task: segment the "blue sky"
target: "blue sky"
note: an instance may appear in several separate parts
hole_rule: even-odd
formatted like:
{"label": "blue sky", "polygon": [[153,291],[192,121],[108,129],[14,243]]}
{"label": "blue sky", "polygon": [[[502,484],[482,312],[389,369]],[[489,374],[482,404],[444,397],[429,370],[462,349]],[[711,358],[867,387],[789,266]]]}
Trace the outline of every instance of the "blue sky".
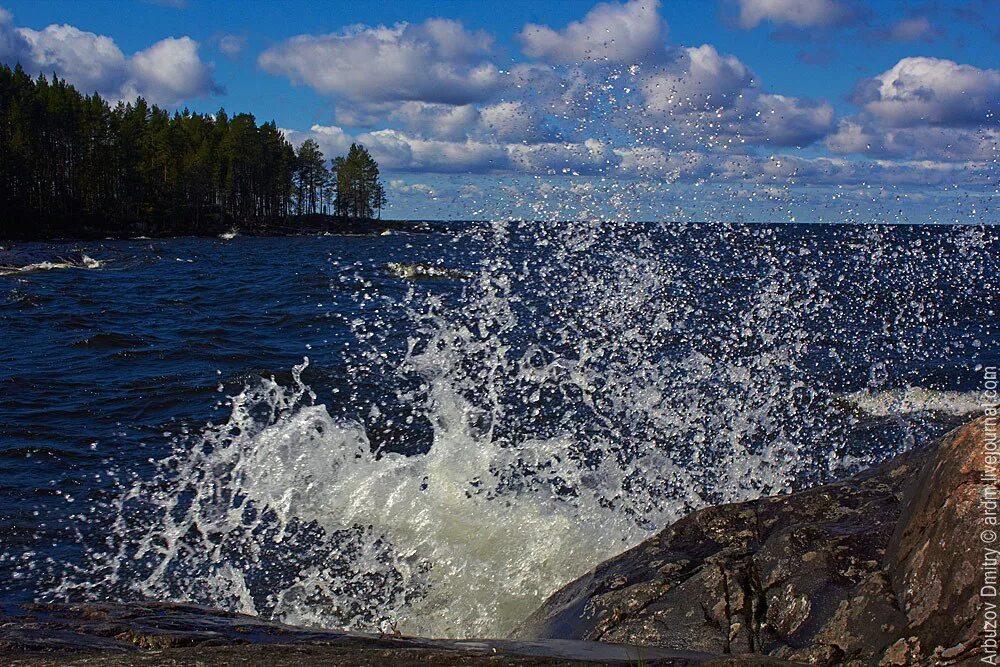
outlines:
{"label": "blue sky", "polygon": [[393,216],[476,217],[491,215],[628,215],[632,217],[749,218],[788,220],[993,220],[1000,96],[1000,10],[994,1],[858,2],[851,0],[632,0],[628,2],[553,1],[264,2],[260,3],[169,0],[142,2],[0,0],[0,60],[60,75],[115,100],[141,95],[165,106],[211,112],[222,106],[276,121],[294,143],[313,136],[331,156],[356,139],[368,145],[384,168]]}

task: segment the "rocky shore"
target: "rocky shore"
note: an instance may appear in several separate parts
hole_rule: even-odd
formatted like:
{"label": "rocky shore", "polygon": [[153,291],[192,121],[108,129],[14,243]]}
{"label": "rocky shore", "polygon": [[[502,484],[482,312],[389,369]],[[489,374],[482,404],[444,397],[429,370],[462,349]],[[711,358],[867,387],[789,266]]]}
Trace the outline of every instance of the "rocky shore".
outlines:
{"label": "rocky shore", "polygon": [[760,654],[812,665],[926,665],[979,663],[985,618],[979,595],[987,546],[981,541],[986,440],[984,416],[939,439],[850,479],[795,494],[702,510],[682,519],[655,536],[558,591],[513,634],[521,638],[563,637],[615,643],[678,647],[715,654],[741,655]]}
{"label": "rocky shore", "polygon": [[291,627],[246,616],[185,605],[159,603],[7,606],[0,609],[0,663],[14,665],[584,665],[974,665],[993,655],[980,590],[984,583],[983,494],[987,447],[987,417],[982,417],[942,437],[852,478],[790,495],[704,509],[692,514],[556,592],[507,639],[458,641],[371,635]]}

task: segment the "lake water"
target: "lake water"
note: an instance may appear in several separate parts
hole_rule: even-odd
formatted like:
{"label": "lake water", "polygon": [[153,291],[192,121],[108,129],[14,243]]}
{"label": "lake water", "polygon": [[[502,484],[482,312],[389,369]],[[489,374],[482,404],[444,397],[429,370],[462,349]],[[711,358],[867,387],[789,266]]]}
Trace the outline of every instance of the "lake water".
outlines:
{"label": "lake water", "polygon": [[335,237],[130,240],[5,246],[0,255],[0,597],[8,600],[153,597],[193,601],[300,623],[367,628],[397,624],[404,630],[443,636],[501,635],[556,588],[692,509],[829,480],[921,442],[979,408],[983,367],[1000,363],[1000,229],[979,227],[663,225],[617,222],[462,223],[438,233]]}

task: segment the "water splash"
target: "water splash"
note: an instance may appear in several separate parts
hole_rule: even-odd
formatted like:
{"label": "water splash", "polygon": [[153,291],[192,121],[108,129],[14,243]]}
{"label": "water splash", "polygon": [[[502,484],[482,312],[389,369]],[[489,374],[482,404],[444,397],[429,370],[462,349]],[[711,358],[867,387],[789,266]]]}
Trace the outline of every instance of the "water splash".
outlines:
{"label": "water splash", "polygon": [[[157,464],[157,474],[129,485],[118,498],[108,544],[91,550],[89,563],[56,588],[60,596],[147,597],[192,601],[308,625],[363,628],[396,626],[407,632],[438,636],[503,636],[551,591],[694,508],[791,490],[885,455],[886,451],[848,452],[836,430],[838,401],[814,387],[806,367],[813,344],[804,321],[830,317],[831,302],[805,252],[775,252],[776,234],[722,226],[685,229],[685,244],[674,243],[677,228],[626,223],[507,223],[476,231],[484,244],[480,268],[454,299],[411,287],[402,302],[359,295],[366,314],[353,322],[358,343],[347,363],[353,409],[330,411],[301,379],[306,365],[295,368],[290,381],[262,380],[232,398],[228,420],[175,437],[175,453]],[[386,319],[403,315],[412,333],[404,349],[393,349],[379,332]],[[381,397],[357,391],[365,383],[382,385]],[[429,446],[419,445],[421,431],[429,433]],[[692,242],[701,259],[691,262]],[[719,241],[741,235],[740,244]]]}

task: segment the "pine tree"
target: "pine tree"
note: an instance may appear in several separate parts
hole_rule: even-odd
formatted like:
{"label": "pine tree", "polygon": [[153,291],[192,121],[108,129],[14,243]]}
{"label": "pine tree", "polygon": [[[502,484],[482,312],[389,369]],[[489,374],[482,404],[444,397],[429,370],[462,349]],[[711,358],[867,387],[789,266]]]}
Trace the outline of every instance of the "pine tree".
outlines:
{"label": "pine tree", "polygon": [[337,157],[332,164],[336,182],[335,209],[337,216],[360,219],[372,219],[376,208],[381,214],[381,209],[386,203],[385,192],[381,183],[378,165],[367,149],[353,142],[346,157]]}
{"label": "pine tree", "polygon": [[231,228],[258,229],[297,213],[325,213],[331,199],[337,216],[368,219],[386,203],[376,162],[362,146],[353,144],[347,156],[333,160],[333,179],[318,144],[308,139],[296,152],[274,122],[259,124],[251,114],[198,114],[186,109],[171,113],[140,98],[112,107],[98,95],[84,96],[58,76],[32,78],[19,66],[0,65],[0,237],[75,233],[214,233]]}
{"label": "pine tree", "polygon": [[325,165],[325,159],[317,143],[311,139],[306,139],[301,145],[296,156],[295,183],[297,202],[297,213],[301,215],[306,213],[313,214],[318,213],[322,206],[322,200],[329,178],[329,173]]}

